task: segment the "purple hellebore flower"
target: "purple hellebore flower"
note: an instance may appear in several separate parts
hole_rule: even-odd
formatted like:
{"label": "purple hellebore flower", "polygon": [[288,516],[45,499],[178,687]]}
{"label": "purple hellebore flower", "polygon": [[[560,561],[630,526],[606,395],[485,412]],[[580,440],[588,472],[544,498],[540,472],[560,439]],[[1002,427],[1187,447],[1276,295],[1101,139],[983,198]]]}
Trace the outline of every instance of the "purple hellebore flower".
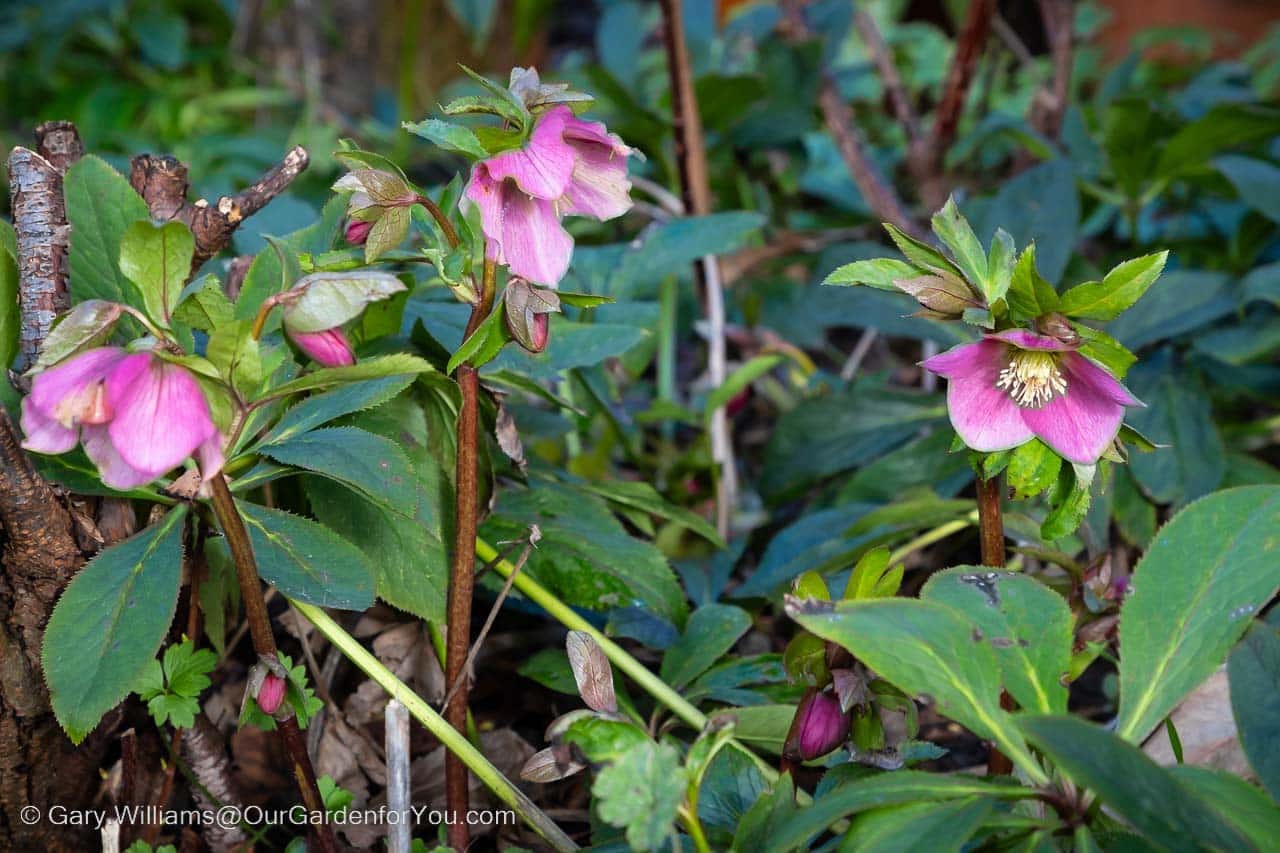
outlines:
{"label": "purple hellebore flower", "polygon": [[361,246],[366,243],[370,232],[374,223],[365,221],[352,220],[347,225],[345,231],[345,239],[348,244],[355,246]]}
{"label": "purple hellebore flower", "polygon": [[503,152],[476,163],[464,195],[480,208],[489,259],[509,266],[512,273],[539,284],[555,286],[567,271],[574,241],[559,221],[563,215],[589,216],[602,221],[619,216],[631,207],[626,157],[633,151],[615,135],[609,134],[603,124],[577,119],[566,105],[550,109],[539,117],[526,145],[520,149]]}
{"label": "purple hellebore flower", "polygon": [[306,333],[289,330],[286,324],[286,331],[295,344],[309,357],[319,364],[326,367],[346,366],[355,364],[356,360],[353,348],[340,327],[331,328],[323,331]]}
{"label": "purple hellebore flower", "polygon": [[803,700],[797,711],[784,748],[786,753],[802,761],[810,761],[822,757],[837,748],[848,739],[852,717],[852,711],[842,711],[839,700],[832,693],[824,691],[811,693]]}
{"label": "purple hellebore flower", "polygon": [[1144,405],[1105,369],[1075,351],[1080,346],[1020,328],[985,335],[982,341],[961,345],[922,362],[925,368],[948,379],[947,403],[951,422],[965,444],[976,451],[990,452],[1015,448],[1036,436],[1069,462],[1093,465],[1118,433],[1126,406]]}
{"label": "purple hellebore flower", "polygon": [[149,352],[130,354],[118,347],[100,347],[83,352],[35,376],[30,394],[21,402],[25,449],[47,454],[66,453],[79,441],[109,487],[125,490],[149,483],[194,455],[205,480],[220,473],[223,462],[222,438],[211,418],[208,404],[195,378],[183,367],[163,360]]}

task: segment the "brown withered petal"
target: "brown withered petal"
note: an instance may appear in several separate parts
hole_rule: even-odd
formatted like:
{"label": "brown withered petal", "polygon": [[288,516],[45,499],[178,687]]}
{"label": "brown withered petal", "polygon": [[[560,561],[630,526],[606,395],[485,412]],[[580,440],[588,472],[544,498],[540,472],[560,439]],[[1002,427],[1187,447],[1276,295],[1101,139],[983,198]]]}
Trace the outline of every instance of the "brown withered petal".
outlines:
{"label": "brown withered petal", "polygon": [[590,635],[581,631],[570,631],[566,639],[566,648],[579,693],[585,703],[595,711],[616,712],[617,706],[611,667],[603,651]]}
{"label": "brown withered petal", "polygon": [[540,751],[531,756],[520,771],[521,778],[527,781],[538,783],[548,783],[566,778],[584,769],[586,765],[575,760],[570,745],[560,744]]}
{"label": "brown withered petal", "polygon": [[959,316],[967,308],[983,307],[982,303],[976,299],[966,285],[938,276],[926,275],[913,278],[894,280],[895,286],[912,296],[925,308],[949,316]]}
{"label": "brown withered petal", "polygon": [[1036,318],[1033,324],[1037,331],[1041,334],[1059,341],[1070,346],[1078,346],[1081,342],[1081,338],[1074,326],[1068,318],[1058,312],[1052,312]]}
{"label": "brown withered petal", "polygon": [[831,671],[834,691],[840,703],[841,710],[846,712],[855,707],[861,708],[866,706],[870,697],[865,676],[865,672],[854,669],[836,669]]}

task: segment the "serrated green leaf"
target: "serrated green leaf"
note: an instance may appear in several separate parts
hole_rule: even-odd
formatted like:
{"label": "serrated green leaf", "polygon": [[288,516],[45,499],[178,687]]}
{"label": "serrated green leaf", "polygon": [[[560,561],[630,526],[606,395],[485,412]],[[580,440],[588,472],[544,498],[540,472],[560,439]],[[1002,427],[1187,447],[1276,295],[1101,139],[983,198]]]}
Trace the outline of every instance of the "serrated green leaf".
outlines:
{"label": "serrated green leaf", "polygon": [[1076,325],[1075,329],[1082,339],[1083,343],[1079,352],[1084,356],[1100,364],[1118,379],[1123,379],[1132,365],[1136,362],[1137,358],[1132,352],[1106,333],[1083,325]]}
{"label": "serrated green leaf", "polygon": [[942,803],[917,802],[897,807],[872,811],[861,818],[847,837],[841,849],[861,853],[893,853],[925,847],[937,853],[959,853],[991,813],[994,805],[990,800],[983,798],[966,798]]}
{"label": "serrated green leaf", "polygon": [[235,307],[224,291],[221,283],[215,276],[209,275],[197,280],[187,287],[186,294],[174,311],[173,319],[192,327],[208,332],[234,320]]}
{"label": "serrated green leaf", "polygon": [[1038,438],[1025,443],[1012,451],[1007,467],[1007,477],[1009,486],[1014,489],[1016,498],[1025,499],[1036,496],[1046,490],[1057,481],[1062,462],[1061,458]]}
{"label": "serrated green leaf", "polygon": [[272,444],[292,438],[350,413],[374,408],[399,394],[415,380],[409,373],[355,382],[307,398],[288,409],[264,439],[261,444]]}
{"label": "serrated green leaf", "polygon": [[220,377],[233,385],[240,394],[251,399],[263,382],[263,367],[259,344],[251,335],[252,322],[245,320],[224,323],[209,335],[206,351],[207,360],[215,366]]}
{"label": "serrated green leaf", "polygon": [[436,372],[430,363],[419,357],[400,353],[363,360],[354,365],[317,369],[270,390],[269,397],[278,398],[304,392],[324,389],[359,381],[395,376],[411,375]]}
{"label": "serrated green leaf", "polygon": [[1041,525],[1041,537],[1048,543],[1069,535],[1078,529],[1089,509],[1091,502],[1090,484],[1080,482],[1074,467],[1062,466],[1059,470],[1057,480],[1049,494],[1049,511]]}
{"label": "serrated green leaf", "polygon": [[[918,270],[950,275],[958,280],[964,280],[964,275],[958,266],[935,248],[905,233],[890,223],[882,224],[899,250]],[[976,286],[979,282],[971,282]]]}
{"label": "serrated green leaf", "polygon": [[260,575],[286,595],[322,607],[360,610],[372,605],[374,593],[373,571],[361,551],[336,533],[319,523],[278,510],[242,501],[236,501],[250,535]]}
{"label": "serrated green leaf", "polygon": [[195,650],[193,641],[189,639],[181,643],[173,644],[166,648],[163,657],[163,669],[167,691],[182,696],[195,698],[211,683],[208,674],[214,670],[218,663],[218,656],[208,649]]}
{"label": "serrated green leaf", "polygon": [[1058,309],[1067,316],[1103,320],[1113,320],[1139,300],[1160,275],[1168,257],[1167,250],[1122,262],[1108,272],[1102,282],[1090,282],[1073,287],[1062,294]]}
{"label": "serrated green leaf", "polygon": [[60,724],[75,743],[79,743],[96,727],[102,716],[134,688],[162,643],[172,620],[180,586],[182,554],[182,524],[187,508],[175,507],[160,521],[119,544],[101,552],[78,573],[56,604],[43,637],[42,660],[52,706]]}
{"label": "serrated green leaf", "polygon": [[948,198],[942,209],[931,218],[932,230],[950,250],[958,267],[969,282],[980,287],[987,297],[988,303],[992,303],[1003,294],[996,294],[989,276],[987,256],[973,230],[956,205],[953,198]]}
{"label": "serrated green leaf", "polygon": [[617,504],[658,516],[679,525],[704,538],[718,548],[727,547],[712,524],[697,513],[669,502],[649,483],[638,481],[604,480],[583,485],[585,489]]}
{"label": "serrated green leaf", "polygon": [[646,739],[598,774],[592,787],[592,791],[600,817],[611,825],[626,829],[627,842],[636,850],[658,850],[672,835],[677,812],[684,798],[687,775],[680,763],[680,753],[670,744],[657,744]]}
{"label": "serrated green leaf", "polygon": [[1006,299],[1014,320],[1029,320],[1059,309],[1059,297],[1052,284],[1041,276],[1036,265],[1036,248],[1034,243],[1024,249],[1013,268]]}
{"label": "serrated green leaf", "polygon": [[1001,669],[1004,687],[1023,709],[1040,713],[1066,713],[1067,691],[1061,680],[1068,671],[1071,652],[1073,617],[1062,596],[1026,575],[976,566],[959,566],[934,574],[920,592],[921,599],[948,605],[969,620],[983,634],[983,641],[991,646]]}
{"label": "serrated green leaf", "polygon": [[402,127],[411,133],[425,139],[446,150],[456,152],[474,159],[482,159],[490,155],[471,129],[461,125],[434,119],[427,119],[421,122],[403,122]]}
{"label": "serrated green leaf", "polygon": [[36,363],[31,367],[31,372],[37,372],[58,363],[82,350],[104,343],[123,313],[121,305],[101,300],[87,300],[76,305],[55,324],[46,339]]}
{"label": "serrated green leaf", "polygon": [[139,294],[118,267],[121,243],[127,229],[136,221],[150,219],[147,206],[122,175],[97,156],[85,155],[69,167],[63,181],[68,220],[72,230],[69,257],[69,279],[74,303],[94,298],[116,302],[137,303]]}
{"label": "serrated green leaf", "polygon": [[417,511],[417,496],[411,472],[412,464],[401,448],[388,439],[352,426],[341,426],[314,430],[263,446],[259,451],[274,460],[319,474],[338,481],[406,516],[413,517]]}
{"label": "serrated green leaf", "polygon": [[466,338],[450,358],[445,371],[451,374],[462,364],[468,364],[474,367],[480,367],[495,358],[505,344],[513,339],[504,320],[504,313],[498,305],[491,312],[470,336]]}
{"label": "serrated green leaf", "polygon": [[194,238],[189,228],[182,222],[170,221],[158,226],[147,220],[132,223],[125,231],[119,247],[119,269],[135,286],[141,295],[146,313],[154,322],[167,327],[178,303],[190,271],[194,249]]}
{"label": "serrated green leaf", "polygon": [[823,281],[822,285],[864,285],[888,291],[897,291],[894,281],[917,277],[922,273],[912,264],[890,258],[880,258],[868,260],[858,261],[840,266],[829,274]]}
{"label": "serrated green leaf", "polygon": [[1159,531],[1133,573],[1133,589],[1122,606],[1120,620],[1120,706],[1116,732],[1128,741],[1140,742],[1197,685],[1216,669],[1249,625],[1255,612],[1274,595],[1280,582],[1276,569],[1276,531],[1280,529],[1280,486],[1250,486],[1222,491],[1188,505]]}

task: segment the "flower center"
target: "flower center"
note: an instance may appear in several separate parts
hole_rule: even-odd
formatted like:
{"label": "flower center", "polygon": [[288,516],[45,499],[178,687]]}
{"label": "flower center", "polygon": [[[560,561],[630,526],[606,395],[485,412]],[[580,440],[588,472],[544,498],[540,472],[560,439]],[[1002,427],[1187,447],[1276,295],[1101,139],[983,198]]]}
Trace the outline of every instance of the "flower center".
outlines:
{"label": "flower center", "polygon": [[1058,367],[1056,353],[1039,351],[1015,350],[1011,356],[1008,365],[999,375],[996,387],[1005,389],[1011,398],[1018,406],[1026,408],[1040,408],[1057,396],[1066,393],[1067,381]]}

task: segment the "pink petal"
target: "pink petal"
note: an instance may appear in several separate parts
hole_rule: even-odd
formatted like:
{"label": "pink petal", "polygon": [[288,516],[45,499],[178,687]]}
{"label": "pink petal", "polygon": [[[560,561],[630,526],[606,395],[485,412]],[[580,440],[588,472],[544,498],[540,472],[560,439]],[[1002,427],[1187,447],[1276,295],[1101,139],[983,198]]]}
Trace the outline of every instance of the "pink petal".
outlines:
{"label": "pink petal", "polygon": [[76,429],[63,426],[58,420],[43,413],[33,404],[30,395],[21,401],[21,427],[25,437],[21,446],[28,450],[40,453],[53,455],[68,452],[76,445],[78,438]]}
{"label": "pink petal", "polygon": [[481,162],[473,168],[472,176],[464,192],[465,197],[479,208],[481,216],[481,226],[487,242],[486,252],[488,259],[502,263],[501,241],[504,203],[503,183],[492,179]]}
{"label": "pink petal", "polygon": [[[44,416],[56,418],[67,428],[92,415],[92,410],[100,407],[101,401],[96,399],[97,387],[127,355],[123,349],[112,347],[101,347],[86,351],[38,374],[33,380],[31,393],[28,397],[32,406]],[[99,410],[93,420],[101,420],[106,415]]]}
{"label": "pink petal", "polygon": [[111,445],[127,465],[141,472],[163,473],[170,470],[189,457],[207,439],[216,432],[206,400],[196,381],[185,368],[164,361],[147,352],[126,357],[107,380],[108,399],[116,415],[107,428]]}
{"label": "pink petal", "polygon": [[973,450],[988,452],[1010,449],[1019,446],[1032,438],[1032,431],[1023,420],[1021,411],[1005,391],[995,386],[1004,361],[984,358],[978,369],[949,379],[947,393],[948,412],[953,426],[965,444]]}
{"label": "pink petal", "polygon": [[1122,406],[1145,407],[1144,403],[1139,400],[1120,382],[1108,371],[1100,365],[1077,353],[1070,353],[1062,357],[1061,367],[1069,376],[1088,383],[1100,393]]}
{"label": "pink petal", "polygon": [[632,150],[615,135],[609,134],[603,124],[570,117],[567,121],[564,136],[565,140],[574,150],[578,158],[566,196],[569,205],[566,212],[581,215],[588,215],[603,221],[624,214],[631,206],[630,183],[627,179],[627,158]]}
{"label": "pink petal", "polygon": [[535,283],[555,287],[568,269],[574,243],[572,238],[561,225],[551,202],[530,197],[508,185],[504,193],[501,251],[512,273]]}
{"label": "pink petal", "polygon": [[153,471],[140,470],[128,464],[120,455],[111,440],[106,426],[90,426],[83,429],[82,439],[84,448],[91,461],[95,464],[104,483],[113,488],[120,490],[127,490],[144,485],[154,480],[167,470]]}
{"label": "pink petal", "polygon": [[356,361],[353,348],[339,327],[323,331],[311,333],[289,332],[289,336],[306,355],[318,363],[326,367],[352,365]]}
{"label": "pink petal", "polygon": [[1011,329],[1000,332],[987,334],[985,338],[1003,341],[1025,350],[1064,351],[1077,349],[1079,347],[1068,345],[1057,339],[1039,334],[1025,329]]}
{"label": "pink petal", "polygon": [[223,449],[224,437],[216,431],[196,449],[196,459],[201,475],[202,481],[208,481],[221,474],[225,459]]}
{"label": "pink petal", "polygon": [[527,143],[523,148],[501,153],[481,162],[491,178],[498,182],[510,177],[526,193],[545,200],[555,200],[564,195],[572,174],[576,159],[574,150],[564,141],[564,132],[567,119],[572,115],[567,107],[560,106],[549,111],[540,117]]}
{"label": "pink petal", "polygon": [[1124,416],[1124,405],[1117,397],[1137,402],[1114,378],[1082,357],[1064,357],[1060,364],[1068,385],[1065,394],[1056,397],[1039,409],[1022,409],[1022,418],[1035,434],[1066,460],[1080,464],[1094,464],[1117,434]]}
{"label": "pink petal", "polygon": [[951,379],[961,378],[994,365],[997,373],[1004,368],[1008,348],[994,341],[983,340],[975,343],[962,344],[932,357],[921,363],[922,367],[938,375]]}

